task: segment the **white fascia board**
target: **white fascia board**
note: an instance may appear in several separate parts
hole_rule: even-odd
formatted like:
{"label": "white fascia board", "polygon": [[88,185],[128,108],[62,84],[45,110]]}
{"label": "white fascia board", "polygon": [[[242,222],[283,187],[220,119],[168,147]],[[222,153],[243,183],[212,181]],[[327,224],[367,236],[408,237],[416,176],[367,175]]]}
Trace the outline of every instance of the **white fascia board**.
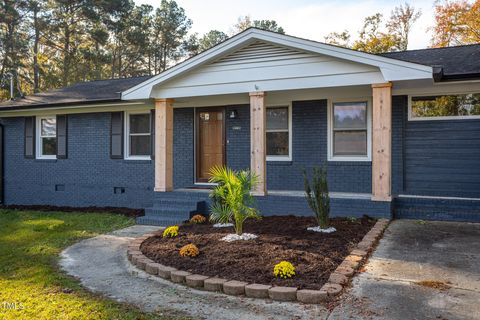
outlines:
{"label": "white fascia board", "polygon": [[398,60],[321,43],[313,41],[275,33],[252,28],[231,38],[220,44],[169,69],[160,74],[149,79],[123,92],[122,93],[122,99],[126,100],[147,99],[151,98],[152,88],[157,85],[194,68],[212,61],[254,41],[261,40],[275,44],[334,57],[368,65],[379,67],[386,81],[396,81],[414,79],[428,79],[432,78],[432,67]]}
{"label": "white fascia board", "polygon": [[83,105],[82,104],[69,106],[49,106],[38,108],[30,108],[11,110],[5,109],[0,111],[0,118],[26,116],[33,116],[40,115],[44,116],[60,114],[69,114],[92,113],[111,112],[128,110],[147,109],[152,109],[154,106],[148,101],[141,101],[123,102],[99,104]]}
{"label": "white fascia board", "polygon": [[[303,39],[259,30],[255,30],[259,34],[255,34],[257,39],[308,51],[364,64],[375,66],[380,68],[384,74],[386,81],[397,81],[411,79],[427,79],[432,78],[432,67],[385,57],[344,48]],[[401,74],[395,74],[399,72]]]}
{"label": "white fascia board", "polygon": [[152,87],[181,74],[191,70],[191,69],[209,62],[234,50],[249,43],[255,41],[255,38],[251,37],[251,30],[247,30],[247,31],[231,38],[220,44],[189,59],[180,63],[173,67],[123,92],[122,93],[122,100],[128,100],[149,99]]}
{"label": "white fascia board", "polygon": [[165,88],[160,87],[152,91],[153,95],[162,97],[165,96],[176,98],[180,98],[196,96],[204,96],[228,94],[234,94],[242,92],[265,91],[269,92],[274,91],[305,89],[337,87],[341,87],[361,85],[369,85],[373,83],[383,83],[385,81],[381,73],[377,72],[368,72],[356,74],[343,74],[317,77],[313,77],[292,79],[293,78],[283,79],[263,80],[257,81],[237,83],[238,82],[189,87]]}

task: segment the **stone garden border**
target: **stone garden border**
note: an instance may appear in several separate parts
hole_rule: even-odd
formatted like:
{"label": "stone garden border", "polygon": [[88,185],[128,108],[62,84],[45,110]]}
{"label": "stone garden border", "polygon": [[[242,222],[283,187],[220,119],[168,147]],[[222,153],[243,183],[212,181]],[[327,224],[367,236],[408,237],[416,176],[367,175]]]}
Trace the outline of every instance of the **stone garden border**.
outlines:
{"label": "stone garden border", "polygon": [[379,219],[371,229],[330,276],[328,281],[323,286],[320,290],[303,289],[299,290],[295,287],[272,286],[263,284],[251,284],[244,282],[205,276],[197,274],[193,274],[157,263],[145,256],[140,250],[141,243],[148,238],[157,235],[154,233],[148,233],[130,242],[127,251],[128,259],[132,264],[148,273],[179,284],[185,284],[190,287],[203,290],[223,293],[236,296],[245,295],[252,298],[268,298],[279,301],[297,301],[308,304],[318,304],[332,299],[341,293],[344,287],[347,286],[357,269],[363,264],[388,225],[390,221],[386,219]]}

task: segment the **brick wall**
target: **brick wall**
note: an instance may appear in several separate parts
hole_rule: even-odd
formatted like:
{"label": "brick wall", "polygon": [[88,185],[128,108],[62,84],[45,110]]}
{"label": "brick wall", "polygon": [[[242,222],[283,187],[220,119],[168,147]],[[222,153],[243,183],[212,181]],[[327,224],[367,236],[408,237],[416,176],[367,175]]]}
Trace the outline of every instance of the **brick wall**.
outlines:
{"label": "brick wall", "polygon": [[[143,208],[151,205],[153,196],[154,170],[152,161],[142,161],[114,160],[110,159],[110,113],[93,113],[89,114],[73,114],[68,116],[68,159],[50,160],[24,159],[24,117],[2,119],[5,132],[5,204],[47,204],[61,206],[106,206]],[[114,187],[125,187],[125,193],[114,194]]]}
{"label": "brick wall", "polygon": [[180,109],[174,109],[174,140],[173,144],[174,156],[173,166],[174,174],[173,178],[174,180],[174,188],[183,188],[192,186],[194,182],[194,108],[182,108]]}
{"label": "brick wall", "polygon": [[[292,103],[292,125],[293,129],[292,136],[293,151],[292,161],[267,162],[267,187],[272,190],[303,190],[302,168],[306,168],[310,173],[313,166],[321,166],[327,161],[327,100],[317,100],[315,101],[297,101]],[[249,106],[231,106],[227,110],[235,109],[238,113],[238,119],[227,119],[227,165],[237,169],[249,168],[250,164],[250,130]],[[343,192],[371,193],[371,162],[328,162],[328,176],[330,191]]]}
{"label": "brick wall", "polygon": [[393,96],[392,99],[392,192],[393,196],[403,193],[404,187],[404,174],[403,170],[404,166],[404,160],[403,156],[404,152],[404,125],[406,120],[407,114],[408,96]]}

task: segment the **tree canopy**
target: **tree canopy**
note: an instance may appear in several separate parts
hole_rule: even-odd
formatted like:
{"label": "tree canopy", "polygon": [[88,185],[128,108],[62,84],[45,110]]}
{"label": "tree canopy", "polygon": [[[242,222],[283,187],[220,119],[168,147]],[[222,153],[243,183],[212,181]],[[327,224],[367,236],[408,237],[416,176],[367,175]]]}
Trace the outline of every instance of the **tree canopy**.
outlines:
{"label": "tree canopy", "polygon": [[[131,0],[0,0],[0,100],[9,98],[9,79],[14,78],[15,96],[61,87],[80,81],[158,74],[178,62],[208,49],[251,26],[283,34],[285,30],[274,20],[254,20],[248,15],[239,17],[228,33],[220,30],[211,30],[202,35],[192,32],[192,22],[183,8],[174,0],[160,0],[157,8],[147,5],[137,5]],[[378,12],[365,18],[363,27],[354,38],[348,30],[328,34],[324,39],[327,43],[373,53],[407,50],[410,32],[422,13],[407,3],[393,8],[388,20]],[[433,32],[432,46],[437,47],[475,43],[480,43],[480,0],[437,0],[435,4],[435,25],[430,28]]]}

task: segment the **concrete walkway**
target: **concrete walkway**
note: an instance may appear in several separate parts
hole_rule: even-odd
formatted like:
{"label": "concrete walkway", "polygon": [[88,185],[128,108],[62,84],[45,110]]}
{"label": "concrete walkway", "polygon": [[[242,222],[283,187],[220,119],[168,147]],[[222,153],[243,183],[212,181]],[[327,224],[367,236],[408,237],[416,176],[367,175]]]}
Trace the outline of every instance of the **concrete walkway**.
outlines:
{"label": "concrete walkway", "polygon": [[94,292],[100,293],[115,300],[135,305],[148,312],[158,312],[168,316],[190,316],[196,319],[327,319],[328,312],[323,306],[305,305],[294,303],[282,303],[265,300],[232,297],[221,294],[200,291],[177,285],[159,278],[151,276],[131,266],[126,257],[127,244],[132,238],[157,229],[157,227],[141,226],[135,226],[82,241],[64,250],[61,255],[60,265],[69,274],[78,278],[85,287]]}
{"label": "concrete walkway", "polygon": [[429,222],[405,220],[397,220],[391,224],[373,255],[366,266],[366,271],[355,277],[350,292],[345,295],[342,304],[335,309],[328,319],[449,319],[480,319],[480,224],[441,222]]}
{"label": "concrete walkway", "polygon": [[[351,289],[343,296],[340,304],[331,313],[323,307],[234,297],[190,289],[149,275],[131,266],[126,257],[126,248],[129,240],[157,228],[145,226],[136,226],[82,241],[68,248],[62,253],[61,266],[68,273],[79,278],[83,285],[91,290],[122,302],[133,304],[148,312],[159,312],[166,315],[186,315],[194,318],[215,319],[439,319],[480,319],[480,224],[397,220],[391,224],[363,272],[354,278]],[[422,285],[420,281],[430,281]]]}

